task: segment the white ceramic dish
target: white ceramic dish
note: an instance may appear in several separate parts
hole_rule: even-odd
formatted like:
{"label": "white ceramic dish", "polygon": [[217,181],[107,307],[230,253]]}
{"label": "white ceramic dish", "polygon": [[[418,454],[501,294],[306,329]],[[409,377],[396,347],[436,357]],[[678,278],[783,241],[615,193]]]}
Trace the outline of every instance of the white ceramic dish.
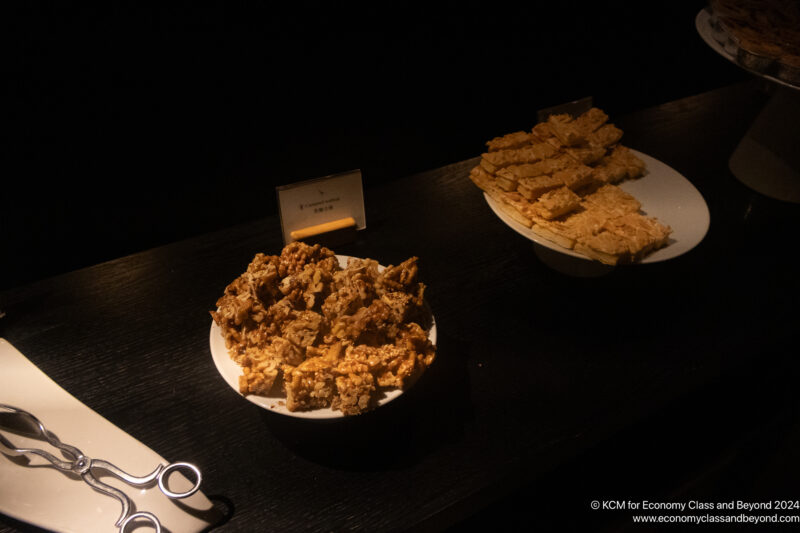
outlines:
{"label": "white ceramic dish", "polygon": [[[238,379],[242,372],[241,368],[230,358],[219,326],[212,319],[210,333],[210,348],[213,360],[217,369],[227,384],[239,395]],[[285,404],[285,395],[276,392],[274,396],[250,395],[243,396],[249,401],[272,412],[296,418],[315,419],[329,419],[342,418],[346,416],[340,411],[329,408],[323,408],[305,411],[289,411]],[[388,389],[379,391],[378,407],[382,406],[403,394],[403,389]],[[429,332],[429,339],[436,346],[437,334],[435,319],[431,313],[430,318],[431,326]],[[337,255],[340,265],[346,267],[348,256]],[[404,390],[407,390],[414,383],[409,383]],[[379,270],[383,270],[384,266],[379,266]]]}
{"label": "white ceramic dish", "polygon": [[[166,460],[83,404],[55,383],[5,340],[0,340],[0,402],[28,411],[35,416],[64,443],[74,445],[89,457],[107,460],[133,475],[146,475],[159,464],[168,464]],[[77,476],[69,476],[55,468],[35,466],[46,462],[35,459],[28,465],[0,453],[0,512],[18,520],[52,531],[81,533],[116,531],[115,524],[121,513],[121,505],[117,500],[94,490]],[[174,533],[183,532],[189,533],[205,530],[220,515],[201,491],[181,501],[170,500],[155,486],[144,489],[132,487],[112,476],[102,476],[102,481],[123,491],[132,499],[138,511],[151,511],[160,521],[163,528]],[[30,439],[26,444],[49,450],[46,443]],[[16,435],[8,434],[8,439],[15,444],[24,440]],[[191,461],[190,456],[173,459]]]}
{"label": "white ceramic dish", "polygon": [[[667,260],[684,254],[699,244],[707,233],[710,223],[710,214],[706,203],[699,191],[683,176],[667,165],[638,151],[630,150],[645,162],[647,169],[645,176],[638,179],[624,181],[618,186],[635,197],[642,205],[642,212],[648,216],[656,217],[659,221],[671,227],[673,231],[668,245],[646,256],[640,263],[652,263]],[[530,229],[512,219],[484,192],[486,201],[497,216],[508,226],[537,244],[565,255],[591,261],[588,257],[561,246],[536,234]]]}

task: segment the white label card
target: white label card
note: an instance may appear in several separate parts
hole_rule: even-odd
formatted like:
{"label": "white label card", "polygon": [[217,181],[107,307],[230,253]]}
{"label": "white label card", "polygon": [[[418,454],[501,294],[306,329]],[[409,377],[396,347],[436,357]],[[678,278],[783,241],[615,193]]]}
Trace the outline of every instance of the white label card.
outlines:
{"label": "white label card", "polygon": [[278,200],[284,243],[292,242],[291,232],[305,228],[349,217],[354,219],[358,230],[364,229],[366,225],[361,170],[354,170],[320,178],[313,179],[277,187]]}

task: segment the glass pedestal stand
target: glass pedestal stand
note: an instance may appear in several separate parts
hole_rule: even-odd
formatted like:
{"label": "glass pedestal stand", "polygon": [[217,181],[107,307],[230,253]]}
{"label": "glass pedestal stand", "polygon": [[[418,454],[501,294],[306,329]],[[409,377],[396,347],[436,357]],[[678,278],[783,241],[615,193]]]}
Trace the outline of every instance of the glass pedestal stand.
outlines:
{"label": "glass pedestal stand", "polygon": [[729,168],[737,179],[755,191],[775,199],[796,203],[800,203],[800,91],[777,85],[775,91],[733,153],[729,161]]}
{"label": "glass pedestal stand", "polygon": [[706,7],[696,15],[695,24],[698,33],[710,48],[729,61],[748,72],[767,81],[774,91],[771,97],[730,158],[728,167],[738,180],[752,189],[769,197],[789,202],[800,203],[800,87],[785,80],[765,73],[752,70],[739,63],[737,59],[737,48],[719,26],[710,10]]}

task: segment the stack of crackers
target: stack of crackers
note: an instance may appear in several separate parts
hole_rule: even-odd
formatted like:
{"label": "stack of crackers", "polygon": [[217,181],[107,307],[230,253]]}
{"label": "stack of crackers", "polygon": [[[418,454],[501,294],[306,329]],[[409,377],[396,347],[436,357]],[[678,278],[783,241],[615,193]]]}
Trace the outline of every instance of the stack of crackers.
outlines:
{"label": "stack of crackers", "polygon": [[639,201],[616,185],[623,180],[640,178],[647,171],[644,162],[619,142],[623,132],[608,121],[608,117],[601,109],[593,108],[576,117],[566,114],[551,115],[547,120],[536,125],[530,132],[518,131],[487,141],[488,151],[482,155],[480,164],[470,171],[470,179],[496,202],[498,206],[512,218],[538,235],[557,244],[607,264],[628,263],[638,261],[654,250],[667,245],[671,229],[654,218],[641,214]]}

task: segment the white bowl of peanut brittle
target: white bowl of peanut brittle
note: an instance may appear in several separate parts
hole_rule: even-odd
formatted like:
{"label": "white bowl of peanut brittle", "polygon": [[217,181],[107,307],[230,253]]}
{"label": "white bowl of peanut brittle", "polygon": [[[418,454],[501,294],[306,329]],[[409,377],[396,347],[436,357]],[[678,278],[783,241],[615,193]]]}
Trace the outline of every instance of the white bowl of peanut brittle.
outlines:
{"label": "white bowl of peanut brittle", "polygon": [[417,258],[411,258],[396,266],[384,267],[373,260],[337,255],[323,247],[291,242],[278,257],[257,254],[244,273],[227,286],[212,315],[210,347],[216,368],[229,386],[249,401],[271,412],[298,418],[315,419],[334,419],[370,411],[395,399],[414,384],[435,358],[436,326],[434,318],[423,296],[425,286],[417,281]]}

